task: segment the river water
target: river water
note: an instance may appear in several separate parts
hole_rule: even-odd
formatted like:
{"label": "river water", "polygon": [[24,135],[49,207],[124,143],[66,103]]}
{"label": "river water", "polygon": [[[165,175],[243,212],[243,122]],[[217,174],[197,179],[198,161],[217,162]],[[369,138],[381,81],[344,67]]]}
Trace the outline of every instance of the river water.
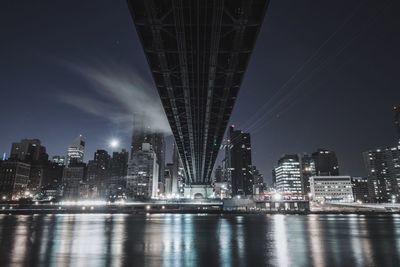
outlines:
{"label": "river water", "polygon": [[359,215],[201,215],[179,214],[129,215],[117,214],[77,214],[73,215],[0,215],[0,266],[174,266],[312,266],[400,266],[400,215],[369,216]]}

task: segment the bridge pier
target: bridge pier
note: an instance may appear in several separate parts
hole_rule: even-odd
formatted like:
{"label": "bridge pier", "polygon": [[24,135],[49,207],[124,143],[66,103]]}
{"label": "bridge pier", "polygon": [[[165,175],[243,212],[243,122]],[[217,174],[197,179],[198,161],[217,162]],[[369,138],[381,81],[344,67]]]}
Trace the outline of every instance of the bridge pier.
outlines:
{"label": "bridge pier", "polygon": [[207,184],[189,184],[191,185],[186,185],[184,188],[184,198],[193,199],[199,199],[214,198],[214,194],[212,186]]}

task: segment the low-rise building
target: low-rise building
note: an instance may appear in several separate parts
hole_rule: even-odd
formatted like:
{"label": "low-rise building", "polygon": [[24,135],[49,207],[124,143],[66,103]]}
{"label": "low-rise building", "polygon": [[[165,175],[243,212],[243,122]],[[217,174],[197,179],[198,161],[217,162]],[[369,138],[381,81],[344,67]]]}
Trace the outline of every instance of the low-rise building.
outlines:
{"label": "low-rise building", "polygon": [[354,202],[352,187],[351,178],[350,176],[311,176],[310,179],[311,199],[315,201],[340,202]]}

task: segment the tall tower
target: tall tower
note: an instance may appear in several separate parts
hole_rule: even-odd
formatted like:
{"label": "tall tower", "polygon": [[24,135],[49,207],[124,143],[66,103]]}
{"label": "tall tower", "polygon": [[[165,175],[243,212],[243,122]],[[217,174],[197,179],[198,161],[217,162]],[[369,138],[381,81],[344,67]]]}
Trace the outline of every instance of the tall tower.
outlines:
{"label": "tall tower", "polygon": [[240,130],[235,130],[233,125],[229,127],[229,149],[232,184],[232,195],[253,195],[253,180],[252,169],[251,146],[250,133],[245,133]]}
{"label": "tall tower", "polygon": [[153,150],[157,157],[157,163],[159,167],[159,171],[158,175],[160,182],[164,182],[165,150],[165,142],[164,133],[156,132],[146,123],[144,114],[135,114],[134,119],[131,148],[131,160],[133,157],[134,153],[142,150],[144,142],[151,145]]}

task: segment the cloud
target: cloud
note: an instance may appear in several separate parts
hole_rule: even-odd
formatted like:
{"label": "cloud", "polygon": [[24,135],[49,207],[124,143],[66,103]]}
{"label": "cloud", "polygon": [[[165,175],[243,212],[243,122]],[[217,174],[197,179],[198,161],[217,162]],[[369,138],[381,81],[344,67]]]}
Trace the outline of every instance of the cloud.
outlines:
{"label": "cloud", "polygon": [[61,101],[90,114],[105,118],[114,124],[122,130],[132,130],[134,116],[142,116],[145,125],[151,128],[155,131],[167,134],[171,134],[171,130],[161,104],[160,99],[154,87],[140,77],[136,71],[131,68],[124,66],[116,66],[115,64],[99,65],[95,67],[78,64],[67,63],[66,65],[77,75],[78,75],[91,84],[89,91],[78,94],[61,94],[59,97]]}

